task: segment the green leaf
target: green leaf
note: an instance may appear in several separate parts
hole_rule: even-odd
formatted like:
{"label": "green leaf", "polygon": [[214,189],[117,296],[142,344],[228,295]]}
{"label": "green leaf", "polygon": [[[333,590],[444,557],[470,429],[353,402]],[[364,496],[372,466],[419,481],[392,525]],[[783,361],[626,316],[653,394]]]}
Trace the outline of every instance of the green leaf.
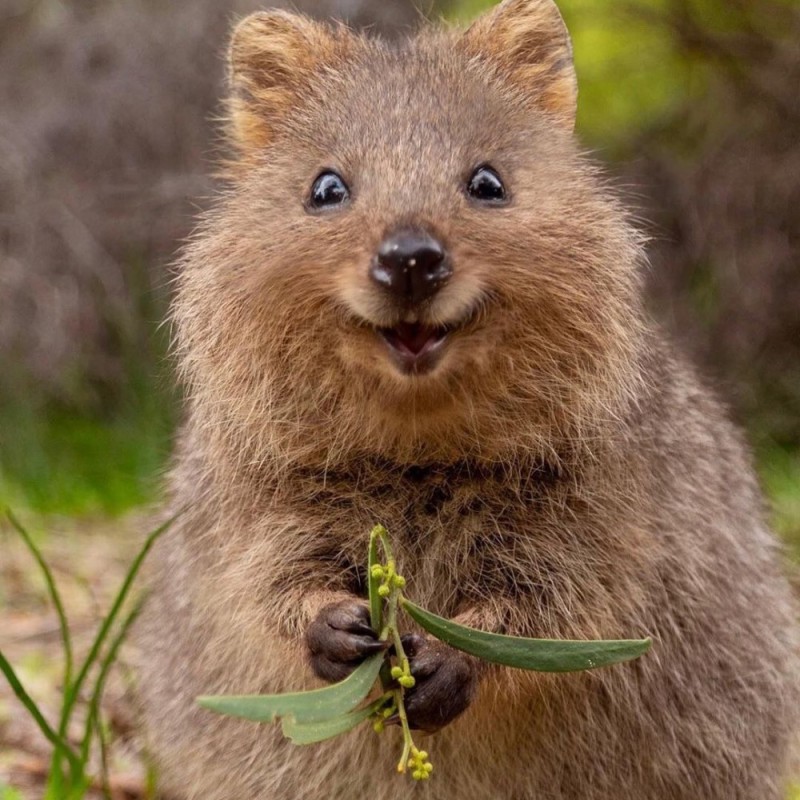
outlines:
{"label": "green leaf", "polygon": [[115,598],[110,611],[103,621],[79,672],[73,684],[65,688],[65,694],[62,708],[61,723],[61,729],[65,730],[84,683],[90,670],[97,662],[101,649],[109,635],[111,629],[127,597],[134,581],[146,557],[159,537],[168,529],[180,514],[176,514],[149,534],[130,567]]}
{"label": "green leaf", "polygon": [[319,689],[302,692],[270,695],[230,696],[209,696],[196,699],[199,705],[212,711],[258,722],[273,722],[277,717],[290,716],[298,723],[311,723],[327,721],[345,714],[355,708],[367,695],[375,682],[384,658],[384,653],[379,653],[366,660],[341,682]]}
{"label": "green leaf", "polygon": [[320,742],[350,731],[373,715],[386,701],[385,697],[381,697],[373,703],[362,709],[337,717],[314,723],[299,723],[292,717],[285,717],[282,721],[282,729],[283,735],[290,739],[293,744],[300,745],[306,745]]}
{"label": "green leaf", "polygon": [[[84,735],[81,744],[81,759],[83,763],[88,763],[93,734],[97,731],[100,720],[100,707],[107,678],[111,668],[116,661],[118,653],[130,630],[140,613],[143,605],[142,597],[127,616],[122,624],[106,654],[100,663],[100,671],[95,679],[85,725]],[[102,736],[97,738],[102,744]]]}
{"label": "green leaf", "polygon": [[380,563],[378,553],[378,544],[380,533],[383,530],[381,526],[377,526],[371,533],[368,554],[367,576],[368,580],[368,597],[370,612],[370,621],[372,629],[379,635],[382,629],[382,608],[383,604],[382,599],[378,594],[378,590],[381,580],[372,576],[372,567]]}
{"label": "green leaf", "polygon": [[13,668],[0,650],[0,671],[5,677],[15,695],[26,709],[43,734],[54,746],[57,752],[63,754],[69,761],[74,770],[79,772],[82,766],[71,747],[48,723],[38,706],[26,691]]}
{"label": "green leaf", "polygon": [[[27,531],[17,519],[10,509],[6,509],[6,515],[9,521],[19,534],[39,566],[45,580],[50,598],[57,613],[65,662],[64,686],[69,686],[72,680],[73,656],[70,632],[63,604],[52,573],[42,554]],[[66,731],[61,730],[62,737]]]}
{"label": "green leaf", "polygon": [[547,672],[564,672],[586,670],[610,665],[638,658],[650,649],[651,639],[635,640],[588,641],[532,639],[490,633],[463,626],[436,615],[403,598],[401,602],[404,609],[416,622],[433,635],[451,646],[487,661],[522,669]]}

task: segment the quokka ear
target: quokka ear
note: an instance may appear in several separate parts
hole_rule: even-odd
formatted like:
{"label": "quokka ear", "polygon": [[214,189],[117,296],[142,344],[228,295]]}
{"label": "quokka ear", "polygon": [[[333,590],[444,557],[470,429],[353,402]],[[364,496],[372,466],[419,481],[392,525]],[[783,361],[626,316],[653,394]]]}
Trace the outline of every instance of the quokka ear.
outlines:
{"label": "quokka ear", "polygon": [[342,25],[335,29],[300,15],[275,10],[254,13],[242,20],[234,29],[229,50],[229,74],[230,88],[229,111],[231,133],[235,146],[245,152],[261,147],[270,141],[276,123],[296,104],[317,73],[346,55],[348,44],[355,39]]}
{"label": "quokka ear", "polygon": [[478,18],[463,35],[461,44],[471,56],[488,61],[501,73],[513,81],[516,86],[533,97],[538,105],[560,123],[570,128],[574,128],[577,105],[577,84],[570,37],[562,17],[553,0],[505,0],[491,11]]}

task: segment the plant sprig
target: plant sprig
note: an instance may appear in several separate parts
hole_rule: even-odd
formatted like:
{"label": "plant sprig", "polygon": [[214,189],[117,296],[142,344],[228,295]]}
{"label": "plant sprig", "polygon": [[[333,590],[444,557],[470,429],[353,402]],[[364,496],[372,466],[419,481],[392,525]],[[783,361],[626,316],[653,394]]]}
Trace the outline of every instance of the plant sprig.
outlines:
{"label": "plant sprig", "polygon": [[[398,773],[405,773],[408,767],[412,767],[412,775],[416,780],[428,779],[433,768],[427,761],[427,752],[422,760],[414,743],[405,708],[404,693],[415,685],[415,680],[411,672],[410,662],[404,650],[397,620],[399,606],[403,598],[402,590],[406,584],[404,577],[398,574],[387,531],[383,525],[376,525],[370,535],[369,578],[368,589],[373,630],[380,631],[379,638],[385,641],[391,640],[394,647],[396,665],[390,667],[389,675],[393,682],[390,689],[392,701],[390,706],[376,713],[373,726],[379,734],[383,729],[383,719],[396,714],[403,734],[403,750],[397,766]],[[379,543],[387,562],[379,563],[377,553]]]}
{"label": "plant sprig", "polygon": [[[402,593],[407,581],[398,572],[387,530],[378,524],[370,533],[367,563],[368,600],[371,626],[380,639],[393,645],[392,654],[380,653],[367,659],[344,680],[321,689],[287,694],[242,696],[213,696],[198,698],[198,703],[209,710],[260,722],[272,722],[280,717],[283,734],[297,745],[313,744],[343,734],[369,720],[377,733],[383,732],[387,718],[398,719],[403,737],[403,748],[397,767],[399,773],[410,772],[414,780],[427,780],[434,769],[427,752],[415,746],[405,707],[405,692],[415,685],[410,663],[403,646],[398,616],[401,609],[426,631],[447,644],[486,661],[510,667],[545,672],[570,672],[604,667],[641,657],[651,647],[650,639],[635,640],[587,641],[535,639],[496,634],[467,627],[434,614],[408,600]],[[358,707],[367,699],[379,679],[380,685],[378,696],[363,707]]]}

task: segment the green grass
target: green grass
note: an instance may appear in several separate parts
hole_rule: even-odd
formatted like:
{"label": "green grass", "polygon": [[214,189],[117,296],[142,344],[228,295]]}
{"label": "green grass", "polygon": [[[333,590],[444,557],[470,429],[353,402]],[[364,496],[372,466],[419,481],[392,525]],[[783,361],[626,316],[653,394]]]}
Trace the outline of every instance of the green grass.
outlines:
{"label": "green grass", "polygon": [[775,446],[766,451],[760,454],[760,471],[763,487],[771,503],[773,526],[786,542],[790,552],[800,564],[800,452],[792,452]]}
{"label": "green grass", "polygon": [[[170,452],[177,405],[177,394],[167,355],[169,329],[157,323],[166,316],[166,298],[144,285],[135,293],[141,320],[152,320],[148,330],[125,331],[121,325],[112,349],[123,372],[107,385],[90,385],[84,376],[76,385],[57,394],[38,385],[19,368],[4,365],[0,372],[0,506],[78,517],[120,514],[153,498]],[[143,275],[147,272],[141,265],[131,273]]]}
{"label": "green grass", "polygon": [[170,451],[176,404],[172,377],[165,374],[165,364],[146,375],[137,375],[129,381],[128,396],[111,411],[92,414],[44,403],[24,402],[19,391],[5,394],[0,403],[0,505],[43,513],[76,516],[119,514],[152,498]]}
{"label": "green grass", "polygon": [[170,426],[163,417],[129,416],[108,422],[50,414],[25,430],[17,428],[20,438],[18,445],[4,451],[0,464],[0,505],[23,507],[39,512],[79,516],[97,513],[118,514],[151,498],[155,484],[169,450]]}

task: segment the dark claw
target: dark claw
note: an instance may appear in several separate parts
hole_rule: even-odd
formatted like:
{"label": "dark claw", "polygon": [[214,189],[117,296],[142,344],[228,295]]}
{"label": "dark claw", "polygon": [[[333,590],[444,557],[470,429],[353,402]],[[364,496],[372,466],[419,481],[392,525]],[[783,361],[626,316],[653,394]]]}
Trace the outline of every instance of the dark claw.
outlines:
{"label": "dark claw", "polygon": [[377,635],[369,625],[369,610],[364,602],[353,600],[347,600],[324,607],[309,627],[306,634],[306,642],[310,652],[312,669],[319,677],[332,682],[341,680],[345,677],[367,657],[387,649],[388,643],[377,640]]}
{"label": "dark claw", "polygon": [[372,637],[376,635],[374,631],[369,624],[361,624],[351,627],[351,632],[356,633],[363,636]]}
{"label": "dark claw", "polygon": [[320,613],[317,619],[323,618],[328,625],[336,629],[349,631],[354,633],[358,632],[368,635],[375,635],[370,625],[370,613],[366,603],[347,600],[325,607]]}

